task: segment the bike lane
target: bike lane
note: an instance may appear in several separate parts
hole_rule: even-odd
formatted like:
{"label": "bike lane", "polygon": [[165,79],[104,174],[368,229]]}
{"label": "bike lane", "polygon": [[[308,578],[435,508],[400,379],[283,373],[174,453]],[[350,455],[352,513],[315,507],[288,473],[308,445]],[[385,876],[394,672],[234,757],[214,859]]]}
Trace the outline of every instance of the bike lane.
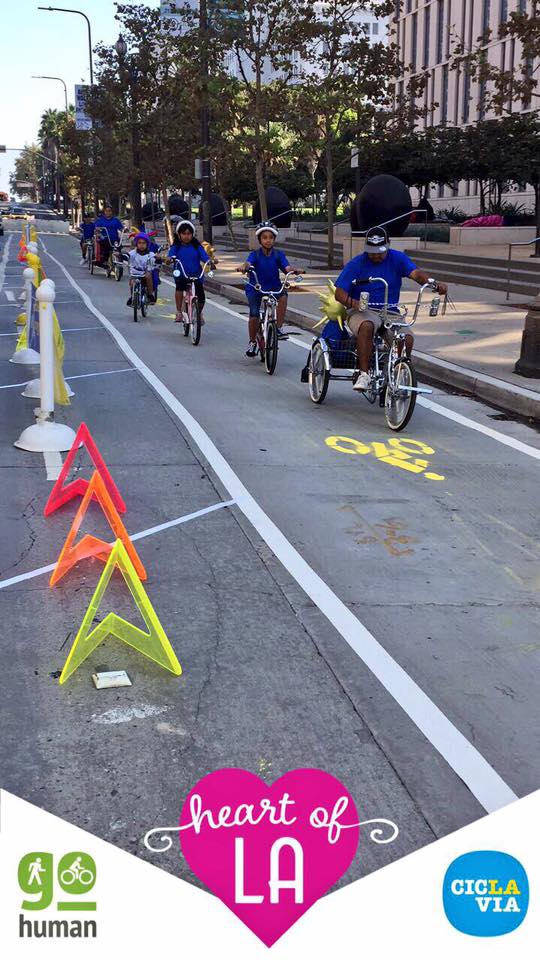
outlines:
{"label": "bike lane", "polygon": [[[322,657],[277,582],[263,554],[251,544],[216,479],[206,470],[194,445],[187,442],[169,408],[120,352],[57,265],[42,254],[47,273],[56,283],[58,314],[67,344],[64,372],[77,391],[71,407],[58,410],[58,417],[74,426],[86,420],[127,503],[126,526],[149,573],[145,587],[184,668],[183,676],[175,679],[115,640],[103,643],[62,688],[57,678],[103,567],[98,561],[83,561],[51,591],[42,568],[55,562],[73,519],[74,503],[45,520],[41,512],[51,487],[42,457],[16,450],[11,443],[31,419],[35,401],[21,399],[19,389],[8,386],[29,376],[7,362],[16,340],[11,337],[14,310],[0,318],[1,388],[3,442],[0,463],[3,490],[0,612],[2,619],[0,662],[5,692],[2,717],[1,778],[7,789],[175,873],[190,878],[175,849],[161,855],[148,853],[141,838],[154,826],[176,820],[182,799],[198,778],[217,766],[242,765],[272,780],[296,766],[317,766],[332,771],[349,786],[366,818],[384,816],[398,823],[401,835],[391,847],[368,845],[343,882],[357,878],[433,840],[433,831]],[[126,286],[78,270],[91,292],[98,289],[120,327],[129,311],[125,306]],[[127,669],[134,687],[97,693],[89,677],[98,668]],[[138,624],[139,620],[120,578],[114,577],[101,616],[110,610]],[[68,240],[46,237],[46,244],[77,273],[77,247]],[[109,540],[110,534],[97,507],[92,507],[82,529]],[[142,325],[135,335],[145,339],[151,327]],[[9,260],[14,284],[21,271]]]}
{"label": "bike lane", "polygon": [[[276,378],[267,378],[259,364],[242,357],[246,334],[236,309],[209,304],[202,346],[195,351],[156,311],[145,328],[135,328],[124,315],[114,323],[149,365],[199,420],[250,490],[307,561],[350,607],[461,731],[519,794],[537,786],[538,750],[533,738],[514,751],[523,723],[534,723],[536,698],[530,668],[537,628],[535,588],[519,588],[519,563],[525,563],[530,574],[537,560],[532,546],[523,546],[523,515],[533,544],[536,459],[507,445],[513,434],[538,449],[536,434],[518,424],[505,425],[506,444],[419,407],[405,437],[422,446],[419,459],[429,463],[415,474],[387,460],[405,452],[403,446],[392,449],[381,412],[364,404],[341,386],[332,384],[327,406],[314,408],[298,378],[306,353],[289,343],[281,350]],[[288,593],[340,680],[432,824],[442,832],[478,813],[467,792],[409,723],[403,724],[403,715],[298,590],[289,582]],[[449,417],[462,412],[488,429],[493,413],[460,397],[436,396]],[[111,312],[112,302],[87,285],[98,308]],[[515,497],[520,484],[524,496]],[[286,580],[278,565],[276,575]]]}

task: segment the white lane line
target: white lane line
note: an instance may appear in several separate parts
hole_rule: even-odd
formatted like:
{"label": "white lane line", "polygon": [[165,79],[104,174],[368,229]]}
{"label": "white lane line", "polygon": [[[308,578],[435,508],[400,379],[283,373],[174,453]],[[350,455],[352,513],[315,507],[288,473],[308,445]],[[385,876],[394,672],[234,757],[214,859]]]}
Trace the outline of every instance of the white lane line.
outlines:
{"label": "white lane line", "polygon": [[285,568],[430,742],[467,786],[486,811],[492,812],[517,799],[516,795],[488,762],[384,648],[319,575],[315,572],[262,509],[198,422],[135,352],[125,338],[97,308],[59,260],[48,254],[68,278],[89,310],[100,320],[122,351],[181,422],[230,495]]}
{"label": "white lane line", "polygon": [[[540,460],[540,450],[524,442],[519,440],[453,411],[434,401],[418,396],[417,403],[429,410],[467,428],[475,431],[534,459]],[[218,309],[247,322],[247,318],[235,311],[220,304],[214,300],[207,297],[207,301]],[[296,337],[292,337],[288,342],[309,351],[311,346]]]}
{"label": "white lane line", "polygon": [[[221,502],[156,526],[147,529],[135,534],[130,537],[133,542],[156,534],[163,531],[186,523],[190,521],[225,508],[233,506],[236,502],[233,500]],[[53,563],[4,580],[0,581],[0,590],[37,577],[52,571],[55,567],[57,563]]]}
{"label": "white lane line", "polygon": [[[82,375],[75,375],[65,378],[66,381],[69,381],[78,379],[95,377],[108,375],[119,374],[127,372],[132,372],[136,369],[133,367],[125,368],[114,370],[90,373]],[[33,381],[26,381],[8,385],[1,385],[0,390],[16,388],[20,386],[24,386]]]}
{"label": "white lane line", "polygon": [[0,262],[0,292],[2,291],[5,279],[6,267],[9,255],[12,237],[10,235],[5,244],[1,261]]}
{"label": "white lane line", "polygon": [[[92,331],[96,330],[103,331],[103,326],[86,326],[88,327],[74,328],[61,328],[61,332],[64,334],[67,333],[87,331]],[[1,333],[0,337],[15,336],[19,336],[19,332],[12,332],[8,333]]]}
{"label": "white lane line", "polygon": [[15,302],[15,295],[13,291],[11,290],[6,289],[4,292],[6,297],[9,302]]}
{"label": "white lane line", "polygon": [[47,451],[43,453],[46,470],[47,480],[53,481],[57,480],[61,471],[63,461],[60,453],[55,451]]}

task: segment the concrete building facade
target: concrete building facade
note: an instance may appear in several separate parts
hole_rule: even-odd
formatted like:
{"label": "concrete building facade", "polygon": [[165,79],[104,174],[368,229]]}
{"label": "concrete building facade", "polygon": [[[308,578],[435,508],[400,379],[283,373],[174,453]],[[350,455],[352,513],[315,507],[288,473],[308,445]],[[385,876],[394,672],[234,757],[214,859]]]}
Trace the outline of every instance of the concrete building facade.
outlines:
{"label": "concrete building facade", "polygon": [[[457,46],[463,43],[467,52],[480,45],[485,47],[489,61],[505,70],[516,71],[521,63],[520,43],[510,39],[501,40],[498,36],[499,26],[514,12],[530,12],[532,0],[403,0],[396,4],[396,12],[390,23],[390,39],[398,45],[403,71],[396,84],[396,95],[404,90],[408,78],[416,74],[427,74],[423,105],[428,114],[419,122],[420,129],[431,125],[466,126],[492,117],[486,106],[486,91],[481,84],[472,80],[466,71],[452,68],[452,57]],[[434,184],[430,188],[430,201],[436,210],[456,205],[470,215],[479,211],[478,185],[473,181],[463,181],[450,187]],[[527,208],[533,207],[534,195],[527,185],[511,184],[503,199],[524,203]],[[508,105],[508,109],[516,112],[531,111],[532,103],[521,102]],[[487,43],[482,40],[488,29],[492,31]]]}

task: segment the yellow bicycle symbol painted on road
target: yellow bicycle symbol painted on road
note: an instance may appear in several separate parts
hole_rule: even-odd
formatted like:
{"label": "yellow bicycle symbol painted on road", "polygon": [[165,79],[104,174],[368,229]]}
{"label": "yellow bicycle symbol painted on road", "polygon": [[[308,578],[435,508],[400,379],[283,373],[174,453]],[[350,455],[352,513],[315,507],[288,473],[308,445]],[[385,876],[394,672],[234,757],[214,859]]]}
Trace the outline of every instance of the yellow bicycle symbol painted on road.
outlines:
{"label": "yellow bicycle symbol painted on road", "polygon": [[416,455],[421,454],[432,456],[436,453],[433,448],[418,440],[403,438],[390,438],[384,442],[374,441],[370,443],[365,443],[355,439],[342,436],[331,436],[325,440],[326,445],[342,453],[353,455],[373,455],[380,461],[416,474],[423,474],[426,479],[437,481],[443,481],[445,477],[429,470],[430,461]]}

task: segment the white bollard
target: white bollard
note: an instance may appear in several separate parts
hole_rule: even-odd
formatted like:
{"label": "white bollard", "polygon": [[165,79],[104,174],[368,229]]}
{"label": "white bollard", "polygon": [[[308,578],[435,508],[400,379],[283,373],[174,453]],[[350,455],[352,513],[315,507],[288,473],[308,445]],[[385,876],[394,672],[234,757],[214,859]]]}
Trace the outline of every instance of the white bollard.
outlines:
{"label": "white bollard", "polygon": [[[21,394],[24,398],[40,399],[41,395],[41,385],[40,378],[36,378],[27,383],[24,390]],[[71,398],[76,395],[65,379],[64,380],[64,384],[68,397]],[[55,288],[55,284],[53,280],[48,279],[42,282],[52,285],[53,291]]]}
{"label": "white bollard", "polygon": [[36,294],[40,311],[40,369],[41,401],[40,408],[37,412],[37,422],[25,429],[14,445],[21,449],[33,452],[60,452],[69,450],[75,439],[75,433],[70,427],[54,422],[54,374],[55,366],[53,324],[53,305],[55,297],[54,283],[45,279],[40,285]]}
{"label": "white bollard", "polygon": [[[30,344],[30,339],[32,316],[32,291],[34,272],[32,268],[27,267],[23,272],[26,305],[26,328],[27,344]],[[26,348],[16,351],[10,359],[10,362],[20,364],[39,364],[40,360],[40,355],[33,349],[28,346]]]}

